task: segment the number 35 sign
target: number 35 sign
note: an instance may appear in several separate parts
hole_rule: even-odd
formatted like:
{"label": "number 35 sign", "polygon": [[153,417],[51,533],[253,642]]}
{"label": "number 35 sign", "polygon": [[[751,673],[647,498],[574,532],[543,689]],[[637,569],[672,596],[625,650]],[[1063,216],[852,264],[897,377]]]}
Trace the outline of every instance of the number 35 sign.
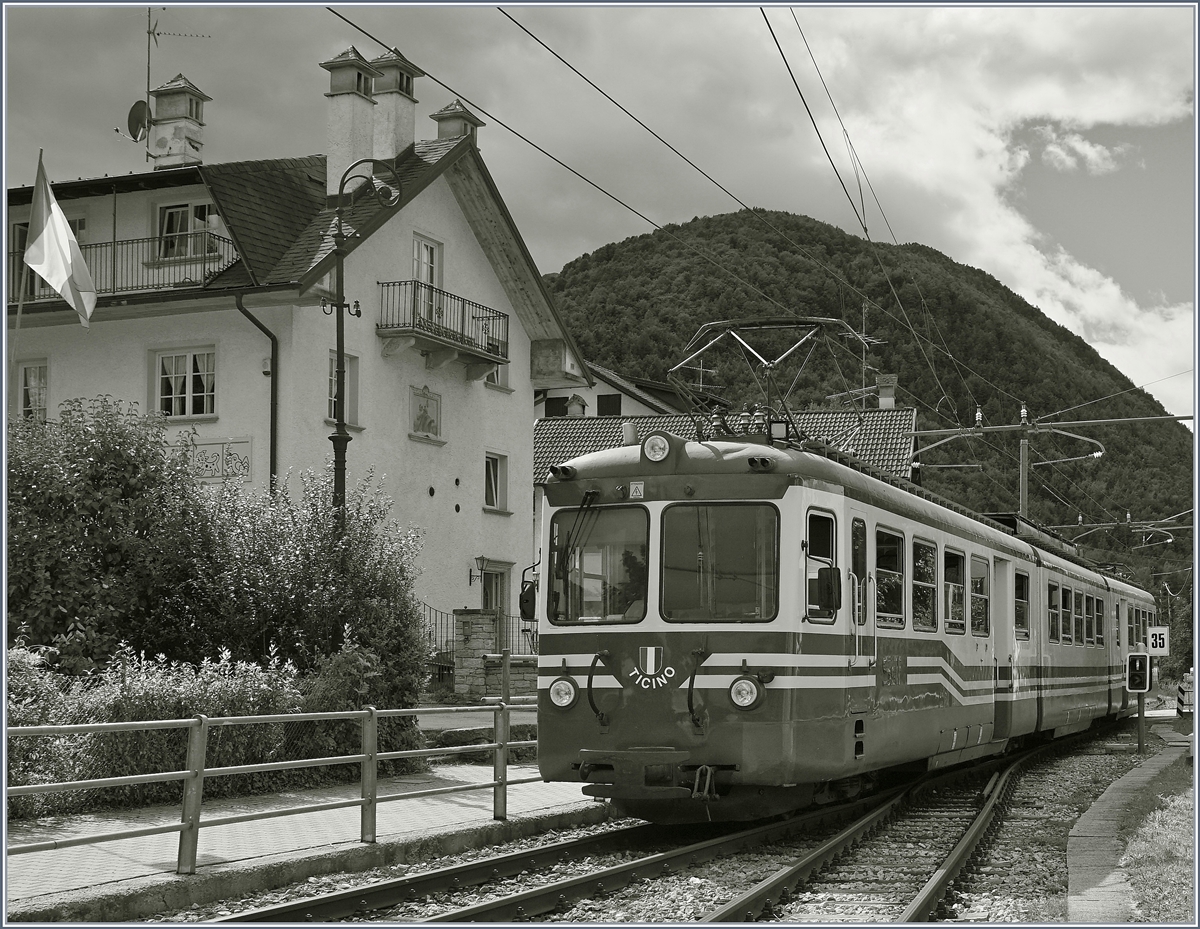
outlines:
{"label": "number 35 sign", "polygon": [[1152,656],[1169,656],[1169,626],[1153,626],[1148,628],[1146,653]]}

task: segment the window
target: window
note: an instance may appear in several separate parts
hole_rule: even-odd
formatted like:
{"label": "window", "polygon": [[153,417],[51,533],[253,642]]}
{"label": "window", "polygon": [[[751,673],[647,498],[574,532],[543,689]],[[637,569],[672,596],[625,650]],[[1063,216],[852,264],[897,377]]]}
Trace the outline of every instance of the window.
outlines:
{"label": "window", "polygon": [[[344,422],[353,425],[358,425],[358,357],[345,354],[345,407],[343,413]],[[336,421],[336,412],[335,408],[337,355],[336,351],[330,351],[328,366],[327,419]]]}
{"label": "window", "polygon": [[46,361],[19,363],[19,400],[21,417],[44,422],[47,417],[48,365]]}
{"label": "window", "polygon": [[215,351],[211,350],[158,353],[157,358],[157,409],[166,416],[215,415]]}
{"label": "window", "polygon": [[[49,288],[40,276],[24,265],[23,258],[28,242],[28,222],[14,224],[12,230],[12,240],[14,244],[14,251],[9,266],[10,277],[9,290],[11,303],[18,299],[16,293],[21,286],[20,282],[24,279],[24,298],[28,300],[53,296],[48,292],[37,293],[39,286],[38,282],[42,282],[43,287]],[[77,242],[82,245],[86,228],[86,217],[67,218],[68,225]]]}
{"label": "window", "polygon": [[413,79],[411,75],[401,72],[399,75],[398,87],[400,91],[410,96],[413,94]]}
{"label": "window", "polygon": [[1078,646],[1084,645],[1084,595],[1082,591],[1076,590],[1074,593],[1074,644]]}
{"label": "window", "polygon": [[938,625],[936,613],[937,551],[935,544],[914,539],[913,549],[912,605],[914,630],[937,632]]}
{"label": "window", "polygon": [[565,417],[567,414],[567,397],[547,397],[545,401],[545,417]]}
{"label": "window", "polygon": [[1014,626],[1016,639],[1028,640],[1030,636],[1030,582],[1027,574],[1016,572],[1014,580]]}
{"label": "window", "polygon": [[837,612],[821,607],[819,590],[818,573],[822,568],[829,568],[835,565],[835,522],[832,516],[824,513],[810,512],[808,518],[808,531],[805,554],[807,599],[806,604],[806,615],[809,620],[833,622]]}
{"label": "window", "polygon": [[1048,586],[1047,608],[1048,622],[1048,637],[1050,642],[1059,642],[1059,590],[1058,585],[1051,583]]}
{"label": "window", "polygon": [[418,235],[413,240],[413,278],[416,283],[414,293],[414,311],[416,316],[440,324],[444,315],[440,292],[442,276],[441,244]]}
{"label": "window", "polygon": [[1085,597],[1085,640],[1087,645],[1095,645],[1095,599],[1090,595]]}
{"label": "window", "polygon": [[987,560],[974,555],[971,559],[971,626],[973,635],[986,636],[990,634],[990,569]]}
{"label": "window", "polygon": [[496,364],[491,369],[486,376],[485,380],[487,384],[497,387],[508,387],[508,365],[504,364]]}
{"label": "window", "polygon": [[188,117],[197,122],[202,122],[203,110],[203,104],[201,100],[193,97],[188,97]]}
{"label": "window", "polygon": [[943,557],[944,572],[943,583],[945,627],[948,634],[965,634],[964,600],[965,590],[965,555],[947,550]]}
{"label": "window", "polygon": [[852,584],[854,601],[852,605],[854,620],[860,626],[865,625],[866,621],[867,558],[867,532],[864,520],[857,518],[852,521],[851,534]]}
{"label": "window", "polygon": [[215,206],[209,203],[187,203],[159,207],[159,258],[166,259],[201,256],[207,253],[212,254],[218,251],[217,242],[208,234],[218,229],[218,216]]}
{"label": "window", "polygon": [[499,454],[487,453],[485,457],[485,499],[484,504],[486,508],[504,511],[507,507],[507,457]]}
{"label": "window", "polygon": [[506,592],[506,572],[486,569],[482,572],[481,609],[499,612],[504,612],[507,605]]}
{"label": "window", "polygon": [[1096,620],[1095,639],[1096,646],[1103,647],[1105,643],[1104,624],[1105,626],[1105,604],[1102,598],[1096,598],[1095,603],[1095,616]]}
{"label": "window", "polygon": [[648,569],[649,515],[643,507],[585,507],[558,511],[551,521],[548,597],[548,614],[551,621],[557,623],[637,622],[645,617]]}
{"label": "window", "polygon": [[768,621],[776,616],[778,609],[778,513],[773,506],[762,504],[718,504],[704,505],[676,504],[665,509],[662,519],[662,616],[669,621],[701,622],[706,621]]}
{"label": "window", "polygon": [[621,415],[622,398],[621,394],[606,394],[597,396],[597,416],[614,416]]}
{"label": "window", "polygon": [[1135,629],[1135,612],[1133,607],[1127,604],[1126,609],[1127,627],[1128,643],[1131,648],[1135,645],[1137,641]]}
{"label": "window", "polygon": [[904,546],[902,537],[878,528],[876,536],[876,622],[878,626],[890,628],[904,628],[903,604],[904,584]]}
{"label": "window", "polygon": [[1066,644],[1072,644],[1073,623],[1072,608],[1073,600],[1071,588],[1063,586],[1061,590],[1061,643]]}

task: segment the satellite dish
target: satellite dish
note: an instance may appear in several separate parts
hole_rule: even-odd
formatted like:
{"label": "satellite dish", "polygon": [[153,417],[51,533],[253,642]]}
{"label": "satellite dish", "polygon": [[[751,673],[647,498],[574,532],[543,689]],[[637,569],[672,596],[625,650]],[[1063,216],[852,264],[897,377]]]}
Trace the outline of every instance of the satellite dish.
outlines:
{"label": "satellite dish", "polygon": [[127,120],[127,124],[129,135],[135,142],[140,142],[146,137],[150,121],[150,112],[147,103],[143,100],[139,100],[134,103],[129,112]]}

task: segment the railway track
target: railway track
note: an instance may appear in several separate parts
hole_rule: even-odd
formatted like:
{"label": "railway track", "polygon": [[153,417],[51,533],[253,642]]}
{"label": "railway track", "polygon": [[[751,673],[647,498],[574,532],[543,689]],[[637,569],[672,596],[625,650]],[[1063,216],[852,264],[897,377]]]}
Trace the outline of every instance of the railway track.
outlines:
{"label": "railway track", "polygon": [[[748,828],[633,826],[265,908],[214,920],[220,922],[275,922],[403,920],[435,922],[588,920],[616,905],[617,894],[652,895],[679,877],[701,884],[705,869],[729,875],[754,868],[729,868],[728,857],[760,854],[768,873],[747,887],[744,879],[731,901],[686,918],[704,922],[792,921],[906,922],[931,920],[959,871],[967,864],[1015,781],[1017,771],[1038,755],[1064,747],[1061,742],[1009,758],[965,770],[926,775],[912,785],[880,795]],[[418,913],[413,905],[445,893],[449,898]],[[555,869],[566,861],[576,864],[570,877],[556,880]]]}

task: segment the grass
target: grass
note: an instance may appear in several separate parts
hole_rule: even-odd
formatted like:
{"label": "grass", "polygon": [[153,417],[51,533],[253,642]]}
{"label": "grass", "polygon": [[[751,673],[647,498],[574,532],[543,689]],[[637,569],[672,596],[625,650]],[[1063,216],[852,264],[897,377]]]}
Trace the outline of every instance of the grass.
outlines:
{"label": "grass", "polygon": [[[1194,874],[1195,835],[1194,830],[1195,802],[1192,766],[1185,755],[1165,768],[1149,783],[1148,788],[1126,812],[1121,821],[1120,836],[1128,842],[1122,864],[1132,886],[1137,909],[1136,921],[1158,923],[1192,923],[1195,897]],[[1171,727],[1184,734],[1192,733],[1192,719],[1178,717]]]}

